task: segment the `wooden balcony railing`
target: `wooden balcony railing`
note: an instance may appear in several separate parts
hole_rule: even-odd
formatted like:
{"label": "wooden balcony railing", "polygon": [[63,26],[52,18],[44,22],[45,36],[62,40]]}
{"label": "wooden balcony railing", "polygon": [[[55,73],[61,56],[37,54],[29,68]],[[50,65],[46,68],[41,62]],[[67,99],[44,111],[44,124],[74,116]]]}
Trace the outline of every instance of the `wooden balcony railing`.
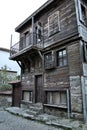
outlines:
{"label": "wooden balcony railing", "polygon": [[50,69],[55,68],[55,64],[56,66],[55,61],[45,61],[44,66],[45,71],[46,70]]}
{"label": "wooden balcony railing", "polygon": [[10,56],[12,56],[19,53],[20,52],[25,49],[28,48],[32,47],[33,46],[38,48],[36,49],[40,48],[38,49],[43,49],[44,45],[43,42],[44,44],[43,40],[43,36],[39,35],[35,33],[31,33],[26,37],[24,37],[20,39],[20,41],[12,46],[11,45],[10,52]]}

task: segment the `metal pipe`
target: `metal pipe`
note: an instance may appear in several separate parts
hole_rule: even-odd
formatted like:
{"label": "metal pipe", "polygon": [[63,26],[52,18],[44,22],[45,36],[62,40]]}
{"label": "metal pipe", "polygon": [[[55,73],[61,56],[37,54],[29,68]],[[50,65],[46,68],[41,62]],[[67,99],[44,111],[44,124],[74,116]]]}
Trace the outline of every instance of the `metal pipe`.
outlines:
{"label": "metal pipe", "polygon": [[69,119],[70,117],[70,108],[69,95],[69,89],[67,89],[67,113]]}
{"label": "metal pipe", "polygon": [[81,76],[81,80],[82,88],[82,96],[83,108],[84,121],[86,124],[87,122],[87,117],[86,114],[87,116],[86,105],[86,100],[85,89],[84,78],[85,77]]}

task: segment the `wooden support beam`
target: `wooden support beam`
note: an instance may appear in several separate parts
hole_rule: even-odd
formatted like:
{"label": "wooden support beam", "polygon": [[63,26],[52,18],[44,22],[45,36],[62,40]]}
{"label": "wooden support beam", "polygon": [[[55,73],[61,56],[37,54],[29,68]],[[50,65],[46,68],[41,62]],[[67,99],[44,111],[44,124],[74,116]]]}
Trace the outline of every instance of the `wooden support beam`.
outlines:
{"label": "wooden support beam", "polygon": [[22,70],[24,69],[20,62],[18,60],[17,62],[19,66],[20,66]]}
{"label": "wooden support beam", "polygon": [[39,50],[38,49],[38,54],[39,54],[42,60],[43,60],[43,56]]}

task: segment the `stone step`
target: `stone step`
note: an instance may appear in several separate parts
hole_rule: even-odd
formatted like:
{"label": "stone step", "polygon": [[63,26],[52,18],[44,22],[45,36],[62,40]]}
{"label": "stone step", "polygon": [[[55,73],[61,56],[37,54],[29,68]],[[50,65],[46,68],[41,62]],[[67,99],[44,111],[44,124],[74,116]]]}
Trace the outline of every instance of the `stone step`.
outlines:
{"label": "stone step", "polygon": [[25,112],[27,114],[32,115],[36,116],[34,115],[41,114],[43,112],[43,108],[42,103],[34,103],[22,102],[21,104],[21,108],[26,109]]}
{"label": "stone step", "polygon": [[26,114],[33,115],[37,115],[38,113],[38,112],[28,109],[24,111]]}
{"label": "stone step", "polygon": [[34,111],[38,111],[36,112],[41,111],[43,110],[43,109],[39,107],[30,106],[29,109]]}

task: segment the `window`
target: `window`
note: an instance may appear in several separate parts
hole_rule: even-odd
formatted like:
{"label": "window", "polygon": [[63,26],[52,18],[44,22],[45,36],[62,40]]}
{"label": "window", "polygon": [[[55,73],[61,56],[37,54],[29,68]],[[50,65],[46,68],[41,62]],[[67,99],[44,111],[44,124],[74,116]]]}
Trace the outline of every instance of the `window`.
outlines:
{"label": "window", "polygon": [[29,46],[29,32],[26,32],[25,35],[25,45],[26,43],[25,47]]}
{"label": "window", "polygon": [[27,101],[31,101],[32,103],[32,92],[30,91],[23,91],[23,100]]}
{"label": "window", "polygon": [[66,105],[67,101],[65,100],[67,100],[66,91],[59,91],[57,92],[47,92],[47,104],[60,105]]}
{"label": "window", "polygon": [[59,11],[56,12],[50,16],[49,15],[48,22],[48,32],[49,34],[48,35],[50,36],[58,32],[59,30],[60,32],[59,19]]}
{"label": "window", "polygon": [[87,44],[85,43],[84,42],[83,49],[83,56],[84,62],[87,62]]}
{"label": "window", "polygon": [[82,16],[82,21],[85,23],[83,24],[87,24],[87,14],[86,13],[87,9],[81,4],[81,8]]}
{"label": "window", "polygon": [[66,50],[64,48],[63,50],[57,51],[57,66],[62,66],[67,65],[67,57]]}
{"label": "window", "polygon": [[38,43],[40,40],[41,42],[42,36],[42,27],[41,22],[38,22],[38,24],[36,28],[37,38]]}
{"label": "window", "polygon": [[51,52],[50,52],[44,55],[44,65],[45,69],[53,68],[55,65],[55,56],[53,51]]}
{"label": "window", "polygon": [[78,4],[79,2],[79,7],[80,17],[80,21],[85,25],[87,25],[87,8],[85,3],[81,3],[79,0]]}

